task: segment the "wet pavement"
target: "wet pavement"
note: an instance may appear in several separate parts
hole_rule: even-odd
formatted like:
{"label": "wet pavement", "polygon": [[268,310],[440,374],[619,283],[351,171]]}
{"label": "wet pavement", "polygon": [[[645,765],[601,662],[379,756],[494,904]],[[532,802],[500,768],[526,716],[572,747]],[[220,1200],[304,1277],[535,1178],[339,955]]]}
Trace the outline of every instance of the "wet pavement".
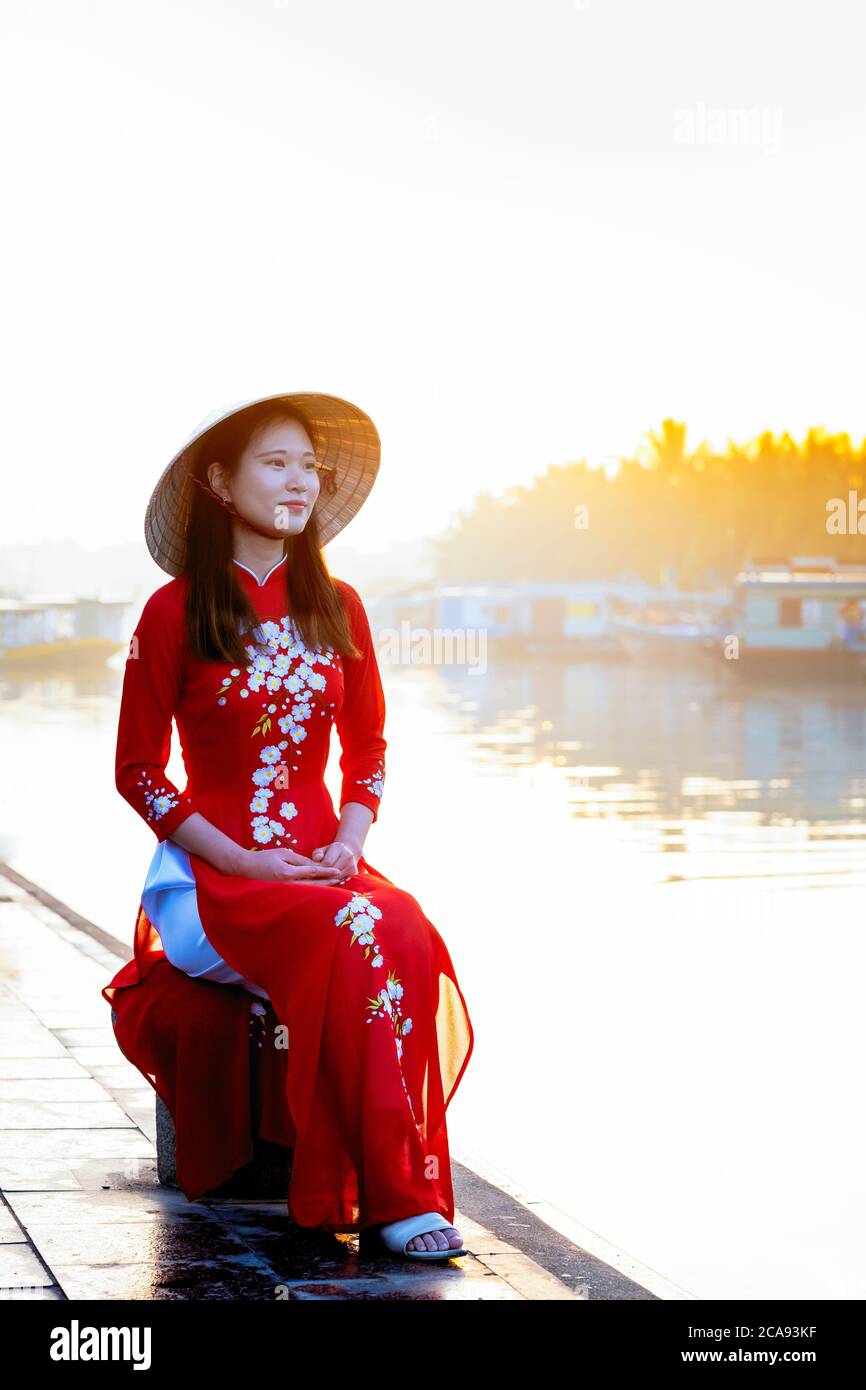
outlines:
{"label": "wet pavement", "polygon": [[443,1300],[646,1300],[684,1296],[657,1279],[639,1283],[563,1236],[523,1204],[459,1162],[452,1163],[456,1201],[455,1222],[470,1253],[447,1262],[416,1262],[392,1256],[377,1246],[374,1234],[338,1236],[297,1227],[289,1220],[285,1201],[209,1197],[190,1203],[178,1189],[158,1183],[155,1092],[117,1048],[101,988],[130,954],[121,943],[4,865],[0,865],[0,1299]]}

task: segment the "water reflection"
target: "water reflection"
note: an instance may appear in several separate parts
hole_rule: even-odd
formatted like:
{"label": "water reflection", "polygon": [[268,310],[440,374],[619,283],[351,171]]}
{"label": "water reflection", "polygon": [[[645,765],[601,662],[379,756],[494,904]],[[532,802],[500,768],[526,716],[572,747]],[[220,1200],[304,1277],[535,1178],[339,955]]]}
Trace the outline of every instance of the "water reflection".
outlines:
{"label": "water reflection", "polygon": [[477,770],[499,778],[542,764],[555,769],[566,785],[569,810],[576,819],[611,819],[622,824],[632,849],[680,859],[675,868],[668,861],[658,866],[659,878],[780,874],[835,875],[862,872],[866,819],[866,701],[860,686],[829,685],[825,690],[737,684],[695,671],[668,671],[602,662],[580,664],[536,661],[532,665],[492,664],[484,681],[453,668],[441,668],[441,695],[456,727],[472,739]]}
{"label": "water reflection", "polygon": [[[417,897],[451,949],[470,1003],[479,1046],[448,1119],[468,1158],[482,1160],[699,1297],[856,1297],[866,1295],[859,1257],[866,1221],[859,1201],[865,1124],[849,1097],[860,1090],[866,1058],[862,1024],[862,886],[866,878],[866,709],[860,688],[794,689],[717,682],[703,671],[655,671],[617,662],[491,661],[483,678],[458,667],[383,667],[390,755],[385,803],[368,845],[371,862]],[[0,857],[128,944],[154,832],[121,803],[114,785],[114,750],[123,658],[118,668],[0,678]],[[182,786],[185,777],[175,742],[168,774]],[[335,738],[329,787],[339,791]]]}
{"label": "water reflection", "polygon": [[125,650],[120,656],[116,655],[106,662],[97,663],[90,661],[78,664],[59,659],[50,665],[26,668],[15,663],[0,667],[0,705],[18,705],[36,710],[70,711],[96,705],[103,707],[105,701],[119,698],[126,654]]}

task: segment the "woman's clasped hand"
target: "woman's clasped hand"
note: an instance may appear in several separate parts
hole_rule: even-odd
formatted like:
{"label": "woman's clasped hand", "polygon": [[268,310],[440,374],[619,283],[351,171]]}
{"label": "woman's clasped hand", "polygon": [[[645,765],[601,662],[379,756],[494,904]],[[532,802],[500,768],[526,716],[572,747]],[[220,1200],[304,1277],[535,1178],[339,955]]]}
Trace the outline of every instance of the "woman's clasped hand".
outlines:
{"label": "woman's clasped hand", "polygon": [[316,848],[311,858],[287,848],[278,848],[267,850],[250,850],[238,871],[245,877],[277,881],[310,881],[331,884],[340,883],[354,875],[357,871],[359,856],[348,846],[340,841],[335,841],[327,846]]}

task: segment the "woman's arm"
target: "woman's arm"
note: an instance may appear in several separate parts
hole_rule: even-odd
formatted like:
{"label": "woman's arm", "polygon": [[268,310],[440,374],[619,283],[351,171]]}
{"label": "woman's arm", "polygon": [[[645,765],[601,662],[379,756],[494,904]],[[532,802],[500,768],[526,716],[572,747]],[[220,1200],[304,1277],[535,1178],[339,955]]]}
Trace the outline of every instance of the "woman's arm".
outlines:
{"label": "woman's arm", "polygon": [[154,592],[145,604],[131,641],[124,674],[118,723],[115,762],[115,782],[118,791],[162,841],[172,836],[181,823],[198,810],[193,800],[167,777],[166,767],[170,754],[172,721],[179,695],[185,643],[183,597],[173,581]]}
{"label": "woman's arm", "polygon": [[365,840],[373,819],[373,814],[369,807],[355,802],[347,802],[342,805],[339,823],[334,838],[352,849],[357,857],[362,855]]}
{"label": "woman's arm", "polygon": [[283,881],[299,881],[338,882],[339,876],[333,867],[316,863],[310,858],[286,847],[267,851],[252,851],[241,846],[217,828],[200,813],[196,812],[186,818],[170,838],[182,847],[206,860],[223,874],[262,879],[277,879]]}
{"label": "woman's arm", "polygon": [[170,839],[182,847],[204,859],[223,874],[256,877],[252,863],[253,853],[234,841],[200,813],[194,811],[173,833]]}
{"label": "woman's arm", "polygon": [[172,582],[155,591],[146,602],[132,638],[124,676],[118,724],[115,766],[116,788],[162,841],[168,838],[199,855],[225,874],[245,874],[251,854],[198,812],[194,799],[168,779],[165,768],[170,755],[172,721],[180,694],[186,638],[182,590]]}
{"label": "woman's arm", "polygon": [[[335,862],[347,873],[355,871],[346,865],[346,851],[359,860],[370,825],[377,819],[384,781],[386,741],[384,737],[385,701],[370,625],[360,597],[354,589],[343,581],[336,580],[354,641],[361,654],[360,658],[343,657],[344,695],[335,723],[341,744],[340,766],[342,773],[339,822],[330,845],[318,847],[313,851],[313,859],[322,863]],[[345,845],[346,850],[335,850],[336,845]]]}
{"label": "woman's arm", "polygon": [[370,624],[360,598],[354,588],[339,580],[354,642],[362,654],[360,659],[343,657],[344,685],[344,700],[335,721],[341,745],[340,767],[342,772],[339,830],[335,838],[361,845],[370,825],[376,822],[384,785],[386,741],[384,735],[386,709],[383,689]]}

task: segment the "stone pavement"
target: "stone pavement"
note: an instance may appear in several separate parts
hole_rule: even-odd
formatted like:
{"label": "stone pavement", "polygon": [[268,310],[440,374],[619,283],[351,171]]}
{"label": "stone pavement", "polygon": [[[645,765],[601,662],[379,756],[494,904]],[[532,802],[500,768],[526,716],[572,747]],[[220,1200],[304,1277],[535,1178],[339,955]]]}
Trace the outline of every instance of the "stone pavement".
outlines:
{"label": "stone pavement", "polygon": [[131,954],[122,944],[4,864],[0,864],[0,1298],[23,1299],[432,1300],[642,1300],[690,1298],[650,1271],[640,1272],[641,1282],[576,1244],[542,1220],[526,1205],[452,1158],[457,1224],[471,1253],[444,1264],[415,1263],[369,1249],[358,1238],[299,1229],[289,1221],[285,1202],[207,1198],[194,1202],[157,1182],[155,1091],[119,1051],[100,989]]}

